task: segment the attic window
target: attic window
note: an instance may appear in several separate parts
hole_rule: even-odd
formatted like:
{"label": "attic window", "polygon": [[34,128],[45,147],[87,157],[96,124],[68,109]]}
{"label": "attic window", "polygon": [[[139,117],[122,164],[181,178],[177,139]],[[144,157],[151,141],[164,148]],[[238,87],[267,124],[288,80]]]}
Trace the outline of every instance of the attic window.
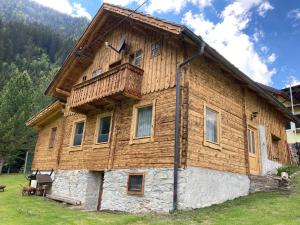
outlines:
{"label": "attic window", "polygon": [[99,68],[95,70],[92,72],[92,77],[95,77],[100,75],[101,73],[102,75],[102,71],[103,72],[101,68]]}
{"label": "attic window", "polygon": [[82,79],[82,81],[86,81],[87,77],[85,76],[83,76]]}
{"label": "attic window", "polygon": [[131,55],[130,56],[130,61],[132,65],[139,67],[141,67],[142,64],[143,54],[142,50],[139,50],[137,51]]}
{"label": "attic window", "polygon": [[151,57],[154,57],[160,54],[160,48],[161,46],[159,42],[155,42],[157,43],[153,43],[151,46]]}
{"label": "attic window", "polygon": [[117,61],[109,65],[109,69],[112,69],[120,65],[121,65],[121,60]]}

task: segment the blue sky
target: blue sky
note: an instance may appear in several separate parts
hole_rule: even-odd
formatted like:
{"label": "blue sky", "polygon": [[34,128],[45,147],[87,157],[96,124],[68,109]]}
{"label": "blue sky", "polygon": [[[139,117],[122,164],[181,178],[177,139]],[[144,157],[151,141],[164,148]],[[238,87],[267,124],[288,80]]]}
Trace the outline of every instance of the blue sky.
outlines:
{"label": "blue sky", "polygon": [[[300,0],[222,0],[150,0],[139,10],[177,23],[184,24],[194,31],[230,61],[249,76],[259,82],[273,86],[280,89],[290,83],[295,84],[300,83]],[[90,19],[95,15],[102,3],[102,0],[32,0],[44,5],[73,16],[84,16]],[[104,1],[133,9],[135,9],[143,0],[104,0]]]}

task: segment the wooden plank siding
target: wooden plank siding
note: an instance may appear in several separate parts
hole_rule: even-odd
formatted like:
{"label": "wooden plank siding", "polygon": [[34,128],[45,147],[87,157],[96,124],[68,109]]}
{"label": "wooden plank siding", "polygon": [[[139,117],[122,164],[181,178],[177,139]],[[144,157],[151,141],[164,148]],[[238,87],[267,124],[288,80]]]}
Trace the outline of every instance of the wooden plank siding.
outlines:
{"label": "wooden plank siding", "polygon": [[[35,170],[47,170],[56,169],[57,167],[57,163],[60,147],[60,139],[63,135],[63,121],[64,119],[61,115],[61,117],[53,119],[53,120],[48,122],[46,126],[40,127],[36,144],[35,148],[34,161],[33,159],[32,169]],[[53,148],[49,148],[50,139],[51,133],[51,129],[55,127],[57,127],[56,136]]]}

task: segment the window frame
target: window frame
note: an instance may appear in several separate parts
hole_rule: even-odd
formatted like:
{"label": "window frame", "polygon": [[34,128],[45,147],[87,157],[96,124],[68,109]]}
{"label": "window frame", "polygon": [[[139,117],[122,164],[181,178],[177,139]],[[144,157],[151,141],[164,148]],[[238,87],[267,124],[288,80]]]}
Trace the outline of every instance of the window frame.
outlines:
{"label": "window frame", "polygon": [[[140,49],[136,51],[130,55],[130,63],[134,66],[141,68],[143,68],[144,53],[142,49]],[[135,64],[137,57],[136,57],[138,52],[141,52],[140,56],[141,60],[140,61],[140,65],[137,65]]]}
{"label": "window frame", "polygon": [[[126,187],[127,193],[128,195],[132,195],[143,196],[144,194],[145,177],[145,173],[129,173],[127,179],[127,189]],[[141,191],[137,192],[138,191],[130,191],[129,189],[130,177],[133,176],[142,176],[142,187]]]}
{"label": "window frame", "polygon": [[[270,156],[271,160],[275,161],[280,162],[280,147],[281,141],[282,139],[276,135],[272,133],[271,134],[271,152],[272,156],[271,157]],[[276,144],[278,145],[277,150],[278,150],[277,153],[275,151],[273,142],[277,142]],[[275,156],[276,155],[278,156]]]}
{"label": "window frame", "polygon": [[[221,142],[221,125],[222,127],[221,120],[221,115],[222,117],[221,111],[220,109],[212,105],[205,103],[204,104],[204,119],[203,140],[204,147],[205,146],[215,149],[220,150],[222,149]],[[206,134],[207,132],[206,121],[207,109],[209,109],[216,112],[217,114],[217,142],[214,142],[207,140]]]}
{"label": "window frame", "polygon": [[[249,124],[247,124],[247,150],[249,155],[252,156],[256,156],[258,152],[258,138],[257,129],[256,127]],[[255,147],[254,152],[253,149],[248,149],[250,148],[248,147],[252,148],[249,146],[252,146],[253,142],[253,134],[255,139],[254,141]],[[249,135],[248,131],[250,131],[251,132],[250,139],[249,141]],[[250,143],[251,145],[249,145]]]}
{"label": "window frame", "polygon": [[[104,112],[106,113],[101,113],[97,115],[97,119],[95,128],[94,143],[94,148],[108,147],[110,146],[112,130],[113,117],[113,113],[111,112]],[[98,138],[100,130],[100,123],[102,118],[109,117],[109,116],[111,117],[110,124],[108,141],[106,142],[98,142]]]}
{"label": "window frame", "polygon": [[[154,58],[160,55],[161,53],[162,46],[162,42],[161,41],[158,41],[151,43],[150,50],[150,55],[151,57],[149,58]],[[154,55],[152,54],[152,50],[153,50],[152,46],[157,45],[158,43],[159,47],[156,54]]]}
{"label": "window frame", "polygon": [[[143,102],[133,105],[132,119],[130,137],[130,144],[141,143],[153,142],[154,141],[155,119],[156,103],[156,99],[153,100],[144,102]],[[152,110],[151,127],[151,131],[150,136],[140,137],[136,137],[137,126],[138,114],[138,110],[145,107],[149,107],[147,106],[152,106]]]}
{"label": "window frame", "polygon": [[[57,129],[58,131],[57,125],[56,127],[52,127],[50,130],[50,135],[48,147],[49,149],[53,149],[55,147],[57,134]],[[53,135],[53,131],[55,130],[55,135]]]}
{"label": "window frame", "polygon": [[[72,151],[82,150],[83,143],[85,135],[86,125],[86,118],[82,119],[74,120],[72,126],[72,131],[70,143],[71,151]],[[83,122],[84,124],[82,136],[81,143],[81,145],[74,145],[74,141],[76,126],[76,124],[80,123]]]}

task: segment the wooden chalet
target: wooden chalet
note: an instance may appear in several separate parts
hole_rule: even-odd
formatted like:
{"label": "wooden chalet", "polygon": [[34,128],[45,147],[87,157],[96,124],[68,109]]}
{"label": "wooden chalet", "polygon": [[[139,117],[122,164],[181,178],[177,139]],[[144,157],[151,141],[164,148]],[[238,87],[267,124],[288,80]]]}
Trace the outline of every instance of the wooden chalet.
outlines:
{"label": "wooden chalet", "polygon": [[95,210],[116,210],[134,212],[153,211],[166,212],[176,209],[192,209],[223,202],[229,199],[248,194],[250,185],[249,175],[264,175],[280,166],[289,162],[286,140],[285,124],[297,120],[279,101],[231,64],[210,46],[184,26],[172,23],[110,4],[103,4],[51,83],[46,91],[47,95],[55,97],[57,100],[28,121],[26,125],[35,127],[39,129],[32,170],[55,171],[55,178],[52,187],[52,195],[80,201],[84,208]]}

